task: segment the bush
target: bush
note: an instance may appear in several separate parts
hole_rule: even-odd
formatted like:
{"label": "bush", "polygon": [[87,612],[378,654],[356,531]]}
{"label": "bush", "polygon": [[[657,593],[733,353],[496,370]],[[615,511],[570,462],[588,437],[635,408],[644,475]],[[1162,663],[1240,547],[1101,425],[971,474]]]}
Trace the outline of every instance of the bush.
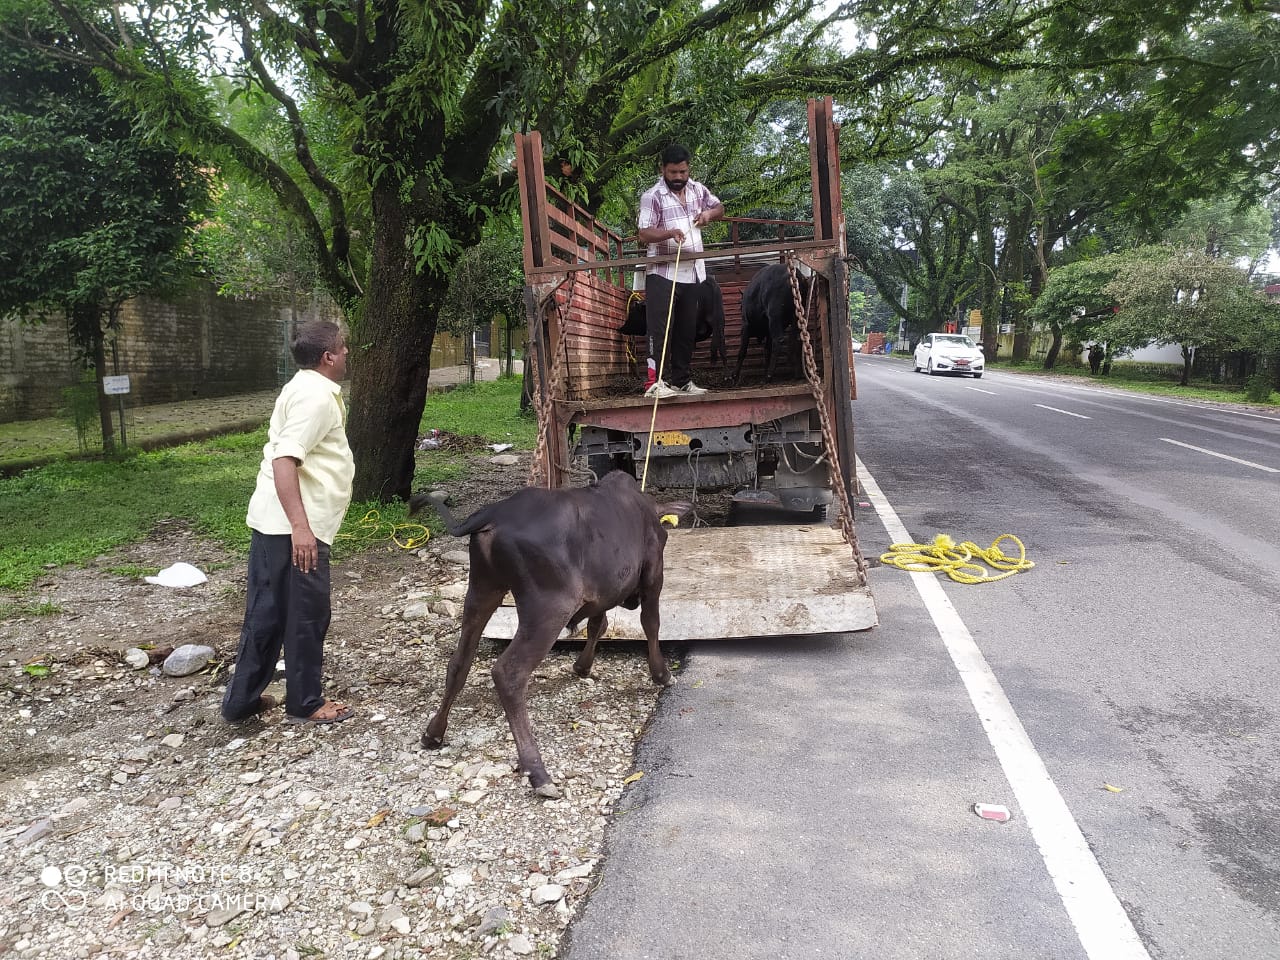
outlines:
{"label": "bush", "polygon": [[1250,402],[1257,403],[1269,403],[1273,391],[1270,377],[1265,372],[1256,372],[1245,381],[1245,395]]}
{"label": "bush", "polygon": [[61,389],[63,405],[58,413],[63,420],[71,423],[75,427],[80,453],[87,452],[91,445],[96,447],[101,445],[99,414],[98,384],[94,373],[90,371],[83,374],[79,383]]}

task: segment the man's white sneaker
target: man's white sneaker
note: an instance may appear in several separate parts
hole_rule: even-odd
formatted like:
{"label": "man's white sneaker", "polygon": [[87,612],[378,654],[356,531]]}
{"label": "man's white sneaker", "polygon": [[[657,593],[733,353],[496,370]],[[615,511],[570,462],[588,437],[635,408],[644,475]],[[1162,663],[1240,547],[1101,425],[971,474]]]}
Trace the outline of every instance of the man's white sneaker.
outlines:
{"label": "man's white sneaker", "polygon": [[680,391],[674,389],[663,381],[658,380],[644,392],[644,396],[648,398],[666,398],[676,396]]}
{"label": "man's white sneaker", "polygon": [[701,395],[706,394],[708,390],[698,386],[691,380],[682,387],[675,387],[674,392],[685,395]]}

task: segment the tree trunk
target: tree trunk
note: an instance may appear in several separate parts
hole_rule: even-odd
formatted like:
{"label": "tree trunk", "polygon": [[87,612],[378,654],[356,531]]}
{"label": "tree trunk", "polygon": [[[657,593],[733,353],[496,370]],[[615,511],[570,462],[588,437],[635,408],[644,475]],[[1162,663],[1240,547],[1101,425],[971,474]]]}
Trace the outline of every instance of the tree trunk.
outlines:
{"label": "tree trunk", "polygon": [[374,188],[373,197],[375,233],[369,282],[360,322],[351,337],[352,372],[347,432],[355,460],[353,499],[387,501],[410,496],[414,472],[414,453],[426,397],[431,352],[439,310],[447,288],[447,277],[416,270],[410,255],[411,220],[394,182]]}
{"label": "tree trunk", "polygon": [[1043,364],[1043,369],[1048,370],[1052,370],[1056,363],[1061,350],[1063,339],[1063,334],[1061,326],[1057,321],[1051,322],[1052,341]]}
{"label": "tree trunk", "polygon": [[1184,345],[1181,349],[1183,360],[1183,369],[1180,384],[1185,387],[1189,385],[1191,375],[1193,360],[1193,354]]}
{"label": "tree trunk", "polygon": [[82,342],[82,347],[87,347],[94,365],[102,442],[102,449],[105,454],[115,453],[114,429],[111,397],[105,394],[103,386],[103,379],[107,374],[105,352],[105,337],[101,326],[101,312],[90,308],[79,308],[73,320],[74,327],[88,342]]}

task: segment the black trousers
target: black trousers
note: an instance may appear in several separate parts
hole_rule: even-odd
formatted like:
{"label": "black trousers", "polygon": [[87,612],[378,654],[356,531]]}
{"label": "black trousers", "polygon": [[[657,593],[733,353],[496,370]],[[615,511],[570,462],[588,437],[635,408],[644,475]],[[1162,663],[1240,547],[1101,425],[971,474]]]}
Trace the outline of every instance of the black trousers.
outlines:
{"label": "black trousers", "polygon": [[317,569],[303,575],[292,563],[292,536],[263,534],[254,530],[249,554],[246,609],[235,669],[227,685],[221,710],[225,719],[235,722],[257,712],[261,695],[274,676],[275,666],[283,648],[286,672],[286,712],[292,716],[307,717],[325,704],[322,689],[323,643],[331,618],[329,545],[317,541]]}
{"label": "black trousers", "polygon": [[[700,283],[675,283],[657,275],[651,274],[646,277],[645,292],[648,332],[655,362],[662,365],[662,379],[673,386],[683,387],[691,380],[691,361],[695,346],[696,325],[701,299]],[[671,312],[670,328],[668,333],[667,317],[669,308]],[[665,338],[666,360],[661,360]],[[676,291],[672,306],[672,286]]]}

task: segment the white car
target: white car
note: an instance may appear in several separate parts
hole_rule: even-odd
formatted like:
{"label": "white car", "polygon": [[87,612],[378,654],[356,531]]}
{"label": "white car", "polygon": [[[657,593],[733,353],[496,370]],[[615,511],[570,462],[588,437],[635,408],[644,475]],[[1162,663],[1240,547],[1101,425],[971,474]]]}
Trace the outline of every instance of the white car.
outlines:
{"label": "white car", "polygon": [[983,375],[985,360],[982,350],[968,336],[961,334],[933,333],[925,336],[916,347],[914,354],[914,372],[924,370],[931,375],[942,373],[968,373],[979,379]]}

